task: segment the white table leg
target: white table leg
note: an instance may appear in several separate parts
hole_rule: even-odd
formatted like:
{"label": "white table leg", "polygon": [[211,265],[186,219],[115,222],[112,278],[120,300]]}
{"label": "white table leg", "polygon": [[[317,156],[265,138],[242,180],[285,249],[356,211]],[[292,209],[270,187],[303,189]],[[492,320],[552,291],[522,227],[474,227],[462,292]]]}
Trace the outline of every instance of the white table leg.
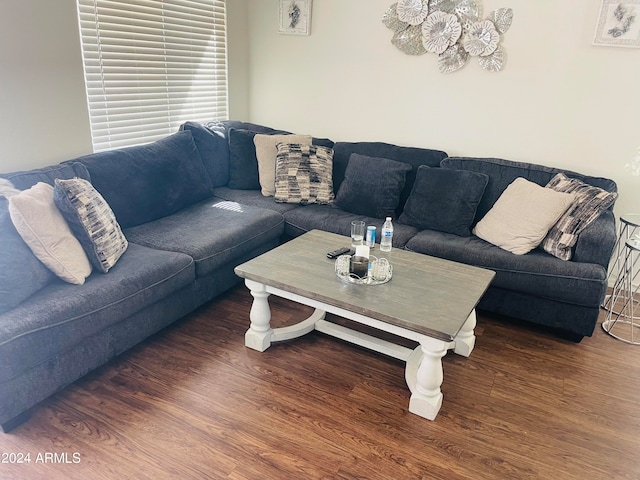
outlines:
{"label": "white table leg", "polygon": [[450,347],[450,343],[431,338],[422,338],[420,346],[415,349],[407,362],[406,379],[412,393],[408,411],[433,421],[441,408],[443,397],[440,387],[443,381],[442,358]]}
{"label": "white table leg", "polygon": [[265,285],[251,280],[245,280],[245,284],[249,288],[254,299],[252,305],[250,312],[250,316],[251,324],[249,329],[245,334],[245,346],[261,352],[265,351],[271,344],[271,339],[273,332],[270,325],[271,314],[268,302],[269,293],[267,293]]}
{"label": "white table leg", "polygon": [[476,314],[474,309],[471,313],[459,332],[455,339],[455,343],[454,352],[459,355],[469,357],[475,345],[475,340],[474,329],[476,325]]}

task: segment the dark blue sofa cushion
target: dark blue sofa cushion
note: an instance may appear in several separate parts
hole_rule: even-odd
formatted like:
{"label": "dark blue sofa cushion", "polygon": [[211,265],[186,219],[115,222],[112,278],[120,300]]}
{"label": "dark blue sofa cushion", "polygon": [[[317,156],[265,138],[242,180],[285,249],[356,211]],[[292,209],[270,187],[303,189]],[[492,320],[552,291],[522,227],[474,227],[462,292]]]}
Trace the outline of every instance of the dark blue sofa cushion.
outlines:
{"label": "dark blue sofa cushion", "polygon": [[414,186],[398,221],[423,229],[431,229],[463,236],[471,235],[470,228],[474,220],[477,208],[486,187],[488,180],[487,175],[468,171],[433,168],[425,166],[419,166]]}
{"label": "dark blue sofa cushion", "polygon": [[547,298],[583,306],[596,307],[601,303],[606,289],[606,271],[602,266],[590,263],[566,262],[537,249],[525,255],[515,255],[474,236],[464,237],[431,230],[423,230],[408,241],[406,248],[413,251],[466,264],[487,268],[497,272],[491,286],[534,296]]}
{"label": "dark blue sofa cushion", "polygon": [[399,205],[401,193],[405,185],[407,172],[411,170],[411,165],[393,160],[366,156],[353,153],[345,173],[345,178],[335,196],[335,205],[344,210],[357,214],[378,218],[395,217],[395,212]]}
{"label": "dark blue sofa cushion", "polygon": [[485,216],[506,188],[510,184],[518,177],[522,177],[543,187],[558,173],[564,173],[571,178],[576,178],[588,184],[613,192],[617,191],[617,186],[612,180],[604,178],[587,176],[573,172],[545,166],[493,158],[449,157],[441,161],[441,167],[450,169],[465,170],[486,174],[489,178],[488,183],[476,214],[476,222]]}
{"label": "dark blue sofa cushion", "polygon": [[65,162],[65,163],[27,171],[22,171],[0,174],[0,177],[9,179],[15,187],[20,190],[26,190],[33,186],[39,182],[43,182],[53,186],[56,179],[71,179],[76,177],[90,181],[90,176],[86,167],[82,164],[74,161]]}
{"label": "dark blue sofa cushion", "polygon": [[72,285],[57,279],[13,309],[0,316],[0,382],[10,379],[35,366],[54,358],[64,351],[103,330],[109,326],[115,324],[194,282],[195,276],[193,259],[185,254],[150,249],[139,245],[130,244],[128,249],[108,274],[96,273],[88,277],[84,285]]}
{"label": "dark blue sofa cushion", "polygon": [[0,195],[0,314],[11,309],[42,288],[55,278],[54,274],[43,264],[37,259],[18,233],[11,220],[8,210],[8,200]]}
{"label": "dark blue sofa cushion", "polygon": [[127,240],[153,248],[185,253],[194,259],[196,266],[196,276],[200,278],[213,272],[216,268],[240,258],[247,253],[273,240],[278,241],[284,230],[284,220],[281,214],[274,211],[235,203],[212,197],[168,217],[124,230]]}
{"label": "dark blue sofa cushion", "polygon": [[353,153],[373,157],[384,158],[394,160],[412,165],[412,169],[407,172],[405,185],[400,196],[400,200],[397,213],[400,213],[412,189],[418,167],[422,165],[433,167],[439,167],[442,160],[448,156],[445,152],[438,150],[410,147],[406,147],[380,142],[336,142],[334,146],[333,173],[334,192],[338,192],[340,186],[343,181],[349,160]]}
{"label": "dark blue sofa cushion", "polygon": [[226,129],[222,124],[213,122],[205,125],[195,122],[187,122],[180,126],[180,130],[186,130],[191,131],[203,163],[208,173],[214,188],[223,186],[227,184],[229,180],[229,149]]}
{"label": "dark blue sofa cushion", "polygon": [[97,153],[75,159],[87,167],[93,185],[109,204],[122,228],[138,225],[169,215],[212,195],[213,187],[190,131],[181,131],[150,144]]}
{"label": "dark blue sofa cushion", "polygon": [[[253,123],[233,120],[227,120],[225,121],[208,123],[206,124],[207,128],[221,129],[221,128],[228,132],[229,129],[233,128],[247,130],[260,134],[289,134],[294,132],[292,132],[276,129],[262,125]],[[327,148],[333,148],[335,143],[331,139],[316,137],[312,137],[312,145],[323,146]],[[306,134],[305,132],[297,132],[299,133]]]}
{"label": "dark blue sofa cushion", "polygon": [[229,180],[228,184],[229,188],[247,190],[259,190],[260,188],[257,156],[253,139],[257,133],[249,130],[231,128],[228,132],[229,152]]}
{"label": "dark blue sofa cushion", "polygon": [[273,196],[263,196],[260,190],[243,190],[233,189],[226,187],[214,188],[214,195],[219,198],[239,203],[240,204],[253,206],[273,210],[277,212],[282,213],[296,208],[300,208],[300,205],[291,203],[284,203],[276,202]]}

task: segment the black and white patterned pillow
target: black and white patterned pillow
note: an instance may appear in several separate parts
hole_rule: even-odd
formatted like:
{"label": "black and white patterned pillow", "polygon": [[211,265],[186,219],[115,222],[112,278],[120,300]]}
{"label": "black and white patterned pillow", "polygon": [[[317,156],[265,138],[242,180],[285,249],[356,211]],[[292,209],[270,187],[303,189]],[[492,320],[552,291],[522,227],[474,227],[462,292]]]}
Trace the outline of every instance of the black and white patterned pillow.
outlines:
{"label": "black and white patterned pillow", "polygon": [[121,229],[111,209],[100,193],[86,180],[78,178],[67,180],[55,179],[54,197],[55,205],[60,211],[83,248],[93,266],[103,273],[107,273],[115,264],[128,247],[128,242]]}
{"label": "black and white patterned pillow", "polygon": [[311,204],[311,203],[326,204],[331,203],[334,198],[332,174],[333,158],[333,149],[321,146],[297,144],[279,143],[277,147],[278,151],[276,159],[275,201],[282,203]]}
{"label": "black and white patterned pillow", "polygon": [[543,250],[552,255],[563,260],[570,260],[572,255],[572,249],[577,242],[579,234],[603,212],[613,205],[618,196],[617,192],[609,192],[601,188],[590,185],[578,179],[568,177],[559,172],[545,187],[556,191],[575,194],[575,201],[550,230],[542,243]]}

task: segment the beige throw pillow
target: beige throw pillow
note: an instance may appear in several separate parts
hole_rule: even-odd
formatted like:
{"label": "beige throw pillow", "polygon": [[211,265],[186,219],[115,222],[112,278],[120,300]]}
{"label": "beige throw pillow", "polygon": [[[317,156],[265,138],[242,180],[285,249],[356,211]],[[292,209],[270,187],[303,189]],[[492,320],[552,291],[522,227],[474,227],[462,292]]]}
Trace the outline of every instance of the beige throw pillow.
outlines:
{"label": "beige throw pillow", "polygon": [[516,178],[505,190],[491,209],[473,229],[473,233],[480,238],[499,247],[518,255],[525,254],[537,247],[545,237],[548,232],[574,201],[575,196],[571,194],[558,192],[541,186],[522,178]]}
{"label": "beige throw pillow", "polygon": [[282,142],[294,144],[311,145],[313,138],[309,135],[272,135],[256,134],[254,137],[254,142],[258,164],[259,181],[261,188],[261,193],[265,196],[274,196],[275,192],[275,179],[277,148],[277,144]]}
{"label": "beige throw pillow", "polygon": [[80,243],[74,236],[66,221],[54,203],[54,188],[48,184],[40,182],[30,188],[10,197],[9,202],[9,211],[11,219],[17,231],[36,257],[55,274],[64,281],[75,284],[83,284],[92,271],[91,265]]}

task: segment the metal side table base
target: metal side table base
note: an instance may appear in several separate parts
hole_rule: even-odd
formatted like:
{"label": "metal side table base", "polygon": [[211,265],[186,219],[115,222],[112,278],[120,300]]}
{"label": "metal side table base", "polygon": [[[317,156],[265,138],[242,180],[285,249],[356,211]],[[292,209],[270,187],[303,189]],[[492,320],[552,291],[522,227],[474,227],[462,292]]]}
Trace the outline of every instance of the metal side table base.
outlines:
{"label": "metal side table base", "polygon": [[[614,249],[614,258],[610,266],[607,278],[608,284],[614,275],[619,279],[622,275],[625,267],[624,262],[626,246],[625,242],[633,238],[636,233],[640,232],[640,214],[625,214],[620,217],[618,229],[618,237]],[[611,295],[606,295],[601,307],[607,310],[610,308],[611,299]]]}
{"label": "metal side table base", "polygon": [[624,255],[622,259],[618,277],[611,294],[606,297],[603,307],[607,310],[607,315],[602,324],[603,330],[613,337],[629,344],[640,345],[640,286],[637,282],[640,270],[637,266],[640,255],[640,238],[633,238],[625,241],[624,246]]}

